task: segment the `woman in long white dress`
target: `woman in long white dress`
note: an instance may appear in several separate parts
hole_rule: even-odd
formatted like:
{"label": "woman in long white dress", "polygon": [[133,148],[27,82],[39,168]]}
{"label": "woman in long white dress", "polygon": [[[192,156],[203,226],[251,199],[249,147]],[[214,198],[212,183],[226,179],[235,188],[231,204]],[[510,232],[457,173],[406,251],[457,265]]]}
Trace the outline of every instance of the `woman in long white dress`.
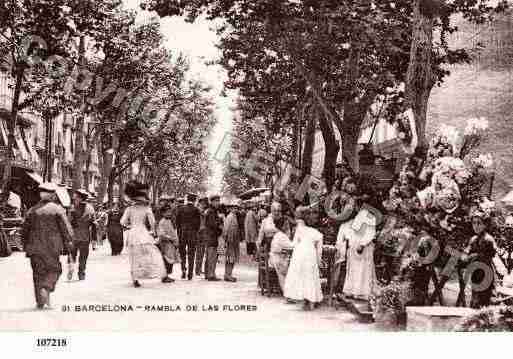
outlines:
{"label": "woman in long white dress", "polygon": [[134,182],[128,184],[126,188],[125,193],[134,203],[126,209],[120,221],[123,226],[128,229],[126,236],[131,272],[133,283],[136,288],[141,286],[139,280],[160,278],[164,281],[167,276],[164,262],[161,253],[157,247],[156,242],[152,233],[155,233],[155,219],[148,201],[147,186]]}
{"label": "woman in long white dress", "polygon": [[292,300],[304,300],[304,308],[307,310],[312,310],[316,304],[321,302],[323,298],[321,287],[320,272],[319,268],[322,252],[322,243],[323,237],[322,233],[313,228],[309,227],[304,223],[309,214],[309,208],[305,207],[298,207],[296,210],[297,225],[293,242],[294,248],[288,272],[285,279],[284,292],[285,297]]}
{"label": "woman in long white dress", "polygon": [[344,295],[358,299],[368,300],[373,291],[376,282],[376,278],[374,260],[374,246],[373,241],[376,234],[376,217],[364,208],[358,212],[355,218],[342,224],[339,230],[337,241],[337,247],[341,258],[345,257],[347,262],[346,275],[343,291]]}

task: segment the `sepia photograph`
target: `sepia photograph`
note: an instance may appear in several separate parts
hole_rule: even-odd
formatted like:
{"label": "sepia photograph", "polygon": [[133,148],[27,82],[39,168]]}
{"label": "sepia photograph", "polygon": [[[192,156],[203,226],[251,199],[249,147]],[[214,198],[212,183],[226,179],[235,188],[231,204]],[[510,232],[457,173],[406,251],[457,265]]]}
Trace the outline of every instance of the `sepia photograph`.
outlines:
{"label": "sepia photograph", "polygon": [[[374,334],[443,333],[458,337],[464,332],[512,332],[513,323],[513,0],[0,0],[0,339],[10,333],[38,333],[29,345],[41,351],[67,347],[78,333],[195,333],[235,333],[263,335],[370,333]],[[259,348],[260,339],[244,349]]]}

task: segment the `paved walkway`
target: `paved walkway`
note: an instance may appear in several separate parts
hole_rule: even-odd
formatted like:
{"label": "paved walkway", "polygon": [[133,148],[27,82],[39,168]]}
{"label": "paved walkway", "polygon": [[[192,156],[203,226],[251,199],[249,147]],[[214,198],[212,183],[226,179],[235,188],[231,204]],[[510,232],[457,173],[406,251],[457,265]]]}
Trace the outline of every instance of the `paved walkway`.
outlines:
{"label": "paved walkway", "polygon": [[[208,282],[197,276],[193,281],[179,280],[172,284],[163,284],[158,281],[144,282],[142,288],[133,288],[130,278],[128,258],[126,253],[119,257],[108,256],[108,244],[91,254],[88,264],[86,281],[68,281],[63,274],[52,297],[53,310],[35,311],[30,265],[23,253],[16,253],[7,258],[0,258],[0,331],[197,331],[278,332],[282,333],[313,332],[363,331],[374,329],[372,325],[358,323],[353,315],[345,311],[324,307],[311,312],[303,312],[299,306],[285,304],[283,298],[269,298],[261,296],[256,286],[256,268],[247,263],[236,267],[234,274],[239,278],[238,283]],[[133,311],[111,311],[116,306],[132,307]],[[76,306],[95,306],[86,312],[76,310]],[[218,264],[218,276],[222,277],[223,266]],[[63,307],[72,310],[63,312]]]}

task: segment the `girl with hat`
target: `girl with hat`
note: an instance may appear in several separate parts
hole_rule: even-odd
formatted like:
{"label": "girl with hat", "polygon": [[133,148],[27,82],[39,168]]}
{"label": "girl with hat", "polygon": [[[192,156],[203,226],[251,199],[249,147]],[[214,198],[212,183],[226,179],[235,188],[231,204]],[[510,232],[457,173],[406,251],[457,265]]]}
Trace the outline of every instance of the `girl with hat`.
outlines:
{"label": "girl with hat", "polygon": [[121,219],[120,223],[127,229],[127,243],[133,283],[136,288],[141,286],[139,280],[159,278],[167,282],[167,273],[161,253],[155,244],[155,240],[153,236],[155,232],[155,219],[149,203],[148,186],[135,181],[128,183],[125,189],[126,196],[130,198],[133,204],[126,209]]}

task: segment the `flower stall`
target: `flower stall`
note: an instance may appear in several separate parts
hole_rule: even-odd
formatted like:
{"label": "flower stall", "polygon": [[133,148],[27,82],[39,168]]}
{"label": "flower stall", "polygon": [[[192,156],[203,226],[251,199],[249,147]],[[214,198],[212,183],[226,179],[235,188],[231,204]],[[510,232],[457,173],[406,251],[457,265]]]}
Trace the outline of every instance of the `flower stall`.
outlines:
{"label": "flower stall", "polygon": [[[498,207],[489,199],[492,193],[494,173],[494,161],[490,154],[479,153],[479,146],[486,134],[488,123],[486,119],[470,119],[463,133],[451,126],[442,125],[425,150],[417,150],[406,162],[383,204],[386,214],[383,227],[378,236],[376,246],[376,264],[380,286],[371,302],[375,312],[392,314],[393,320],[400,320],[406,305],[432,305],[437,301],[444,306],[443,288],[451,278],[458,279],[459,291],[456,306],[466,306],[465,291],[466,284],[465,269],[469,263],[465,255],[470,240],[474,235],[470,214],[478,211],[489,220],[488,233],[495,238],[498,255],[493,259],[494,269],[504,275],[504,259],[510,270],[513,249],[511,231]],[[434,290],[429,294],[430,281]]]}

